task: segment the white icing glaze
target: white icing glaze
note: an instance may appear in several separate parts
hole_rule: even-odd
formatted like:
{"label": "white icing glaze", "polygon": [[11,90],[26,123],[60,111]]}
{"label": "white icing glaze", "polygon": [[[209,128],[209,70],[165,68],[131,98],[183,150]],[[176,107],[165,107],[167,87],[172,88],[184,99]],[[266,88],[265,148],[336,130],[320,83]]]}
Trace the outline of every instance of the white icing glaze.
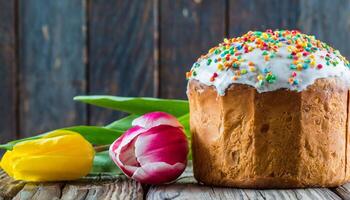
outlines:
{"label": "white icing glaze", "polygon": [[[301,71],[289,68],[294,60],[288,57],[291,53],[288,50],[288,45],[282,44],[275,53],[275,57],[267,61],[264,59],[263,52],[265,51],[258,48],[255,48],[250,52],[242,54],[242,62],[240,63],[239,70],[246,69],[248,73],[240,75],[237,81],[233,79],[237,70],[231,67],[223,70],[218,70],[218,63],[213,61],[219,58],[221,54],[209,53],[207,57],[198,60],[193,66],[191,70],[195,72],[195,76],[191,76],[189,80],[194,79],[206,85],[215,87],[219,95],[224,95],[227,88],[233,83],[246,84],[255,87],[259,93],[272,91],[284,88],[299,92],[305,89],[319,78],[336,77],[340,78],[348,86],[350,86],[350,69],[348,65],[344,60],[339,58],[340,53],[329,52],[325,49],[320,49],[310,54],[313,54],[315,63],[313,67],[309,67]],[[267,71],[277,76],[274,83],[265,82],[262,86],[258,84],[257,77],[260,74],[266,74]],[[296,78],[299,84],[291,84],[289,80],[293,72],[296,73]],[[328,64],[324,57],[327,54],[334,61],[338,62],[336,65]],[[248,64],[249,60],[255,64],[255,71],[251,71]],[[215,72],[217,76],[214,81],[211,78]],[[316,68],[319,63],[323,66],[321,69]],[[239,46],[243,43],[234,43],[233,45]],[[208,66],[208,59],[213,60]],[[253,42],[252,45],[256,45]]]}

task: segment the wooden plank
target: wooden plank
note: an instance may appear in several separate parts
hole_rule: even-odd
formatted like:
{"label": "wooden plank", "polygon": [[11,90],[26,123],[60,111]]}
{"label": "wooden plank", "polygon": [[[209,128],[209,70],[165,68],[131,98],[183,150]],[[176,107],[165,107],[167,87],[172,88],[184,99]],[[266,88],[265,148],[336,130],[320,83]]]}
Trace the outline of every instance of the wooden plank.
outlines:
{"label": "wooden plank", "polygon": [[84,61],[85,25],[85,8],[84,1],[78,0],[66,0],[56,1],[38,0],[36,1],[19,1],[19,34],[20,42],[19,46],[20,66],[20,130],[22,137],[37,134],[37,133],[75,124],[82,124],[86,122],[85,111],[86,106],[73,102],[72,98],[77,95],[85,93],[85,65]]}
{"label": "wooden plank", "polygon": [[5,172],[1,170],[0,173],[0,198],[6,199],[10,199],[12,198],[24,187],[25,183],[22,181],[16,181],[9,177]]}
{"label": "wooden plank", "polygon": [[122,175],[116,176],[105,174],[90,176],[88,176],[76,181],[61,182],[43,183],[26,183],[22,181],[16,181],[9,177],[2,169],[0,172],[0,199],[14,199],[18,200],[35,199],[44,199],[42,200],[51,199],[97,199],[143,199],[143,189],[141,184]]}
{"label": "wooden plank", "polygon": [[311,0],[300,0],[300,16],[298,21],[298,25],[301,30],[306,33],[316,35],[318,39],[323,41],[340,50],[341,53],[349,59],[350,59],[350,46],[348,42],[350,35],[350,27],[349,23],[350,19],[350,1],[342,0],[325,1]]}
{"label": "wooden plank", "polygon": [[0,0],[0,86],[1,90],[0,99],[0,116],[2,116],[0,122],[0,144],[16,138],[16,90],[17,92],[16,83],[16,52],[15,19],[15,1]]}
{"label": "wooden plank", "polygon": [[37,184],[31,183],[27,183],[23,188],[13,199],[16,200],[27,200],[31,199],[42,200],[53,199],[51,200],[60,199],[61,193],[61,188],[63,184],[61,183],[41,183]]}
{"label": "wooden plank", "polygon": [[209,1],[211,0],[197,0],[193,1],[181,0],[176,1],[170,0],[162,0],[160,3],[160,86],[160,93],[161,97],[170,98],[186,98],[186,90],[187,82],[185,78],[185,72],[189,70],[193,64],[201,54],[205,54],[211,47],[216,45],[223,40],[225,33],[225,9],[226,4],[225,0]]}
{"label": "wooden plank", "polygon": [[[143,189],[140,183],[129,179],[124,176],[119,176],[103,175],[86,177],[80,180],[63,183],[40,183],[36,184],[30,183],[26,183],[19,181],[15,181],[10,178],[2,171],[0,173],[0,199],[4,198],[7,199],[14,197],[14,199],[143,199]],[[191,162],[182,175],[175,183],[168,185],[156,186],[152,186],[147,194],[146,199],[287,199],[340,199],[340,197],[328,189],[315,188],[311,189],[283,190],[257,190],[226,188],[221,188],[199,185],[193,177]],[[344,199],[348,199],[350,186],[348,184],[334,190]]]}
{"label": "wooden plank", "polygon": [[258,30],[263,31],[267,29],[297,29],[297,22],[299,14],[299,0],[289,1],[269,0],[265,1],[255,0],[229,0],[229,37],[236,37],[241,35],[251,30]]}
{"label": "wooden plank", "polygon": [[143,190],[141,184],[135,181],[128,179],[123,176],[116,178],[111,177],[108,179],[114,179],[114,181],[103,181],[109,178],[104,177],[104,179],[98,179],[97,177],[97,182],[91,179],[90,182],[76,183],[72,182],[67,184],[63,189],[62,194],[62,199],[72,200],[81,199],[139,199],[143,199]]}
{"label": "wooden plank", "polygon": [[257,199],[265,199],[278,200],[282,199],[289,200],[314,199],[322,199],[326,200],[331,199],[342,199],[329,189],[323,188],[312,188],[306,189],[286,190],[287,189],[279,190],[257,190],[245,189],[227,188],[213,187],[201,185],[198,184],[193,177],[192,169],[192,165],[190,162],[184,173],[175,183],[168,185],[156,186],[152,186],[147,194],[146,199],[152,200],[159,199],[189,199],[193,200],[198,199],[232,199],[236,200]]}
{"label": "wooden plank", "polygon": [[153,199],[151,200],[162,199],[189,199],[193,200],[200,199],[226,199],[239,200],[258,199],[281,200],[279,199],[292,200],[315,199],[321,200],[342,199],[330,190],[318,188],[316,189],[309,189],[287,190],[256,190],[240,189],[218,188],[208,187],[204,186],[190,185],[175,185],[171,187],[161,186],[156,189],[151,188],[147,196],[147,199]]}
{"label": "wooden plank", "polygon": [[[146,1],[132,0],[128,1],[122,0],[109,0],[105,1],[90,1],[89,10],[89,82],[89,94],[104,94],[124,96],[154,96],[157,92],[157,76],[153,74],[156,72],[157,59],[154,54],[157,50],[156,42],[157,26],[156,28],[157,13],[157,0]],[[106,124],[115,120],[122,115],[120,113],[92,107],[90,114],[91,118],[90,123],[99,125]]]}
{"label": "wooden plank", "polygon": [[307,0],[284,1],[274,0],[263,1],[255,0],[229,0],[229,32],[230,37],[236,37],[250,30],[283,29],[299,29],[303,32],[316,35],[320,39],[330,44],[340,50],[345,56],[350,57],[350,47],[346,42],[350,36],[350,26],[344,26],[344,24],[348,24],[350,17],[348,14],[350,11],[350,2],[342,0],[329,1]]}
{"label": "wooden plank", "polygon": [[336,193],[341,197],[344,199],[350,199],[350,183],[348,183],[344,185],[336,188],[334,190],[335,194]]}

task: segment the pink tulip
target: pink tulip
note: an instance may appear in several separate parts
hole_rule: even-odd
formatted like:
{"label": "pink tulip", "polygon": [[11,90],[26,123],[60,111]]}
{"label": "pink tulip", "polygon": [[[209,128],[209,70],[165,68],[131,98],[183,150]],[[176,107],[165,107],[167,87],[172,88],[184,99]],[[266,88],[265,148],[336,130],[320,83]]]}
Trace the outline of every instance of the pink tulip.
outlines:
{"label": "pink tulip", "polygon": [[188,144],[182,126],[175,117],[163,112],[153,112],[144,115],[136,119],[132,123],[132,127],[127,131],[110,146],[110,156],[123,172],[128,176],[142,183],[153,184],[159,184],[169,182],[174,180],[180,176],[186,167],[188,150]]}

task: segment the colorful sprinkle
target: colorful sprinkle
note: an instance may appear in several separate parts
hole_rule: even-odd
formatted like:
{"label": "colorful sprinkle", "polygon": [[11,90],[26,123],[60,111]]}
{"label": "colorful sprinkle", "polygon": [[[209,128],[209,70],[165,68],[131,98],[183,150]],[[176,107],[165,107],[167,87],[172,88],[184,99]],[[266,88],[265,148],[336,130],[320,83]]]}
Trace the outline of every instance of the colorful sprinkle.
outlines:
{"label": "colorful sprinkle", "polygon": [[190,72],[186,72],[186,78],[189,79],[192,75],[192,71],[188,71]]}
{"label": "colorful sprinkle", "polygon": [[265,80],[269,83],[274,83],[276,80],[276,76],[271,73],[268,73],[265,78]]}
{"label": "colorful sprinkle", "polygon": [[247,74],[249,72],[245,69],[242,69],[241,72],[242,75]]}
{"label": "colorful sprinkle", "polygon": [[215,72],[210,79],[211,82],[215,81],[215,78],[219,77],[218,76],[217,72],[216,74]]}
{"label": "colorful sprinkle", "polygon": [[217,67],[218,69],[218,70],[222,71],[223,70],[223,66],[220,62]]}
{"label": "colorful sprinkle", "polygon": [[213,60],[209,59],[207,61],[207,65],[210,65],[212,61]]}
{"label": "colorful sprinkle", "polygon": [[233,76],[232,80],[236,81],[237,79],[238,81],[238,76]]}
{"label": "colorful sprinkle", "polygon": [[263,80],[264,78],[264,76],[262,75],[258,75],[257,79],[259,80]]}
{"label": "colorful sprinkle", "polygon": [[[275,74],[271,72],[271,64],[277,58],[279,59],[284,56],[289,59],[288,70],[281,70],[287,72],[288,83],[296,87],[302,82],[303,73],[312,73],[312,70],[318,69],[319,70],[337,67],[341,62],[350,69],[350,63],[336,50],[324,43],[318,40],[313,36],[306,35],[294,30],[279,30],[273,31],[269,29],[264,32],[258,31],[251,31],[240,37],[229,39],[225,38],[223,43],[216,47],[210,49],[207,55],[202,55],[193,66],[192,70],[185,74],[188,79],[197,75],[197,68],[202,67],[216,67],[214,72],[210,78],[211,83],[218,77],[218,72],[226,70],[234,70],[234,75],[231,80],[236,80],[240,79],[242,75],[248,74],[248,77],[256,77],[256,85],[262,86],[266,83],[273,84],[278,80],[284,80],[276,77],[281,74]],[[261,52],[259,59],[263,59],[263,63],[256,62],[256,58],[243,55],[252,52],[258,48]],[[281,54],[280,48],[286,48],[287,55]],[[316,54],[314,52],[322,52],[322,55]],[[211,57],[213,54],[215,57]]]}

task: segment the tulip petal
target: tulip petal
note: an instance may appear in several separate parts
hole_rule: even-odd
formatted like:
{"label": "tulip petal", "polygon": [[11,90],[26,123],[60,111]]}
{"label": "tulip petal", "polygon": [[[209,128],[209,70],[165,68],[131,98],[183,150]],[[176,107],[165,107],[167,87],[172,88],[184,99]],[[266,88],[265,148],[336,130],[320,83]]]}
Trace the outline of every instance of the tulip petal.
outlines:
{"label": "tulip petal", "polygon": [[160,112],[154,112],[145,115],[134,120],[132,124],[133,126],[112,144],[110,148],[110,156],[123,172],[128,176],[142,183],[157,184],[171,181],[177,178],[184,171],[187,162],[188,146],[187,140],[183,130],[183,127],[176,118],[166,113]]}
{"label": "tulip petal", "polygon": [[18,180],[33,181],[35,182],[40,181],[45,181],[74,180],[79,178],[88,174],[91,168],[92,164],[93,156],[88,157],[54,156],[29,156],[23,157],[17,159],[13,164],[14,171],[13,175],[14,179]]}
{"label": "tulip petal", "polygon": [[139,126],[145,129],[148,129],[156,126],[163,125],[167,125],[175,127],[184,127],[178,121],[175,117],[167,113],[161,112],[152,112],[144,115],[133,120],[132,125],[133,126]]}
{"label": "tulip petal", "polygon": [[139,163],[143,165],[154,162],[165,162],[171,165],[180,162],[186,164],[187,161],[188,145],[187,141],[182,129],[166,125],[161,125],[150,129],[137,137],[135,144],[135,155]]}
{"label": "tulip petal", "polygon": [[186,165],[182,163],[177,163],[173,165],[163,162],[157,162],[155,163],[149,163],[138,168],[135,172],[132,178],[139,181],[143,183],[152,184],[159,184],[169,182],[179,177],[185,169]]}
{"label": "tulip petal", "polygon": [[115,143],[116,147],[115,145],[116,149],[115,150],[117,153],[120,152],[123,147],[127,145],[136,137],[145,131],[142,127],[138,126],[135,126],[131,128],[123,134],[122,139],[121,137],[119,142],[119,137]]}
{"label": "tulip petal", "polygon": [[135,126],[131,128],[120,137],[110,146],[110,150],[109,152],[112,159],[127,176],[131,177],[135,170],[140,166],[135,156],[134,145],[135,141],[134,140],[137,136],[143,133],[144,129],[143,128],[138,126]]}
{"label": "tulip petal", "polygon": [[132,140],[131,142],[122,148],[121,149],[119,156],[117,156],[117,159],[120,164],[121,164],[120,167],[130,178],[135,171],[140,165],[138,161],[136,160],[134,146],[135,140]]}
{"label": "tulip petal", "polygon": [[[62,152],[67,155],[77,156],[84,155],[88,153],[93,149],[91,144],[84,139],[80,134],[74,132],[63,130],[60,130],[51,132],[40,139],[30,140],[18,143],[13,147],[13,151],[15,151],[17,155],[21,155],[23,156],[36,154],[45,155],[53,154],[57,154],[57,152]],[[68,149],[79,149],[74,151]]]}
{"label": "tulip petal", "polygon": [[6,151],[6,152],[3,156],[1,160],[1,167],[9,176],[13,177],[13,168],[12,164],[13,160],[13,155],[12,151]]}
{"label": "tulip petal", "polygon": [[35,181],[46,181],[73,180],[79,178],[88,174],[92,166],[94,156],[95,152],[91,144],[83,138],[80,134],[72,132],[57,132],[57,131],[42,138],[18,143],[14,146],[12,150],[7,151],[1,161],[1,165],[8,174],[16,180]]}

